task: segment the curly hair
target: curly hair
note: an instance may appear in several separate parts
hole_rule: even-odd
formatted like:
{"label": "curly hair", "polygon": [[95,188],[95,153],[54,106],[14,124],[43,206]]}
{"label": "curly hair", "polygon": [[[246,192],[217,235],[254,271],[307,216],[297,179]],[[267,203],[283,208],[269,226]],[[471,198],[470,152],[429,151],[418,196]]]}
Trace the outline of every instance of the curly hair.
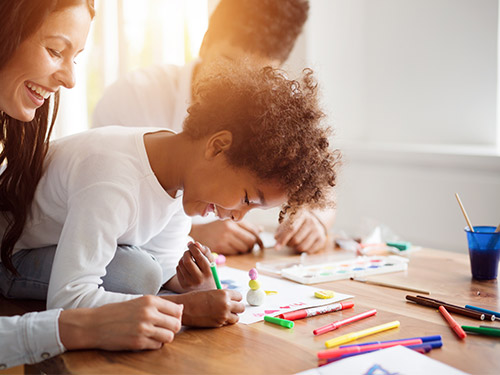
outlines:
{"label": "curly hair", "polygon": [[302,28],[308,17],[309,5],[309,0],[221,0],[211,16],[204,43],[208,43],[226,39],[250,53],[277,60],[283,62],[287,59]]}
{"label": "curly hair", "polygon": [[[48,149],[48,144],[58,110],[59,96],[57,91],[51,100],[47,100],[36,112],[33,120],[27,122],[19,121],[0,110],[0,165],[5,167],[0,176],[0,210],[8,224],[1,241],[1,260],[5,267],[12,272],[17,273],[11,259],[14,247],[22,232],[32,203],[36,187],[42,175],[44,159]],[[94,14],[94,0],[0,0],[0,19],[2,19],[2,27],[0,33],[0,70],[7,64],[21,43],[38,30],[49,15],[53,12],[59,11],[65,8],[81,4],[86,4],[92,18]]]}
{"label": "curly hair", "polygon": [[329,139],[331,128],[323,125],[324,114],[318,106],[317,85],[310,69],[305,69],[298,80],[289,80],[283,71],[269,67],[261,68],[252,67],[249,60],[232,63],[219,61],[213,68],[214,73],[201,78],[194,88],[194,101],[188,110],[188,115],[183,126],[183,131],[193,139],[200,139],[222,130],[231,131],[234,140],[227,154],[228,163],[233,166],[246,168],[255,174],[261,181],[277,181],[287,194],[288,201],[281,211],[280,222],[287,213],[293,216],[299,207],[318,208],[333,207],[334,203],[330,193],[336,182],[336,168],[340,161],[340,152],[330,150]]}

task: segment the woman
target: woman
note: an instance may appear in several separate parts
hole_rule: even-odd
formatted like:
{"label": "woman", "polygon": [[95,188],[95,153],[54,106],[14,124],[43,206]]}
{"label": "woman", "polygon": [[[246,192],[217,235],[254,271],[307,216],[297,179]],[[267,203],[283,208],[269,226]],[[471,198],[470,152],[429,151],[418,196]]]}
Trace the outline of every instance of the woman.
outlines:
{"label": "woman", "polygon": [[[42,167],[58,106],[58,89],[62,86],[70,89],[75,83],[73,66],[75,58],[83,49],[94,12],[93,0],[0,0],[0,16],[2,20],[0,39],[0,119],[2,130],[0,134],[2,172],[0,176],[0,209],[7,228],[1,242],[1,266],[15,274],[16,270],[10,256],[25,224],[37,184],[42,174]],[[171,342],[181,326],[182,306],[154,296],[146,296],[126,302],[108,305],[93,309],[57,310],[27,314],[21,317],[0,318],[0,369],[24,363],[34,363],[60,353],[66,349],[97,348],[112,350],[158,348],[166,342]]]}

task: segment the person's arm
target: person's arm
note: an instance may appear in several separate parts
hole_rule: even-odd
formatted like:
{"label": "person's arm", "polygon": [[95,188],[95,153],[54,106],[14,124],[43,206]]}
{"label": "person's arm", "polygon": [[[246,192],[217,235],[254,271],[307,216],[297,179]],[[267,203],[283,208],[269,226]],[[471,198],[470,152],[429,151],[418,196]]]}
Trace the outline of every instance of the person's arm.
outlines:
{"label": "person's arm", "polygon": [[299,252],[313,253],[324,249],[327,243],[328,237],[328,229],[332,226],[335,219],[335,210],[330,209],[326,210],[304,210],[298,213],[292,220],[288,219],[281,223],[276,232],[275,236],[277,243],[275,247],[278,249],[285,245],[293,248]]}
{"label": "person's arm", "polygon": [[101,287],[102,278],[106,273],[106,267],[111,261],[115,255],[118,239],[134,219],[136,210],[136,204],[131,194],[123,187],[110,183],[95,182],[88,186],[84,186],[84,182],[80,176],[78,181],[82,187],[81,190],[73,189],[68,191],[77,191],[69,197],[67,213],[55,255],[48,289],[47,302],[47,308],[64,308],[95,307],[110,303],[121,302],[141,297],[138,295],[110,292]]}
{"label": "person's arm", "polygon": [[176,333],[180,330],[183,306],[164,299],[160,297],[148,295],[130,301],[105,305],[97,308],[73,309],[62,311],[59,320],[59,329],[61,341],[68,350],[91,348],[96,348],[108,350],[132,350],[155,349],[161,348],[163,344],[172,342]]}
{"label": "person's arm", "polygon": [[234,324],[239,320],[238,314],[244,312],[246,306],[242,300],[242,296],[238,291],[226,289],[213,289],[215,290],[195,291],[181,294],[161,296],[166,299],[184,306],[182,321],[183,325],[199,327],[220,327],[225,325]]}
{"label": "person's arm", "polygon": [[129,350],[158,349],[165,343],[172,342],[176,333],[180,331],[183,306],[174,303],[158,296],[145,296],[130,301],[105,305],[98,308],[87,308],[63,310],[57,309],[40,312],[27,313],[21,316],[7,317],[0,317],[0,370],[27,363],[36,363],[62,353],[66,350],[84,349]]}
{"label": "person's arm", "polygon": [[54,310],[28,313],[21,316],[5,317],[0,317],[0,369],[8,368],[27,363],[36,363],[66,351],[59,337],[58,332],[58,320],[61,309]]}
{"label": "person's arm", "polygon": [[232,255],[246,253],[252,250],[256,243],[262,248],[263,244],[259,236],[261,229],[257,226],[245,220],[238,222],[234,222],[230,220],[217,220],[209,223],[199,224],[193,224],[190,235],[196,240],[209,247],[219,254]]}

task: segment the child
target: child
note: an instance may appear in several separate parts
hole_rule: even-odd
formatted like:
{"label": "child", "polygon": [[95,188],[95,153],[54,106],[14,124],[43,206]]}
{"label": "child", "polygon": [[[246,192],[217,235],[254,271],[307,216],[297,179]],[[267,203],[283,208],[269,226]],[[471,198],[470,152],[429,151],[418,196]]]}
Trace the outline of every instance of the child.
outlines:
{"label": "child", "polygon": [[[107,127],[78,134],[55,141],[50,148],[43,176],[36,191],[30,218],[16,246],[12,260],[20,275],[10,275],[9,286],[2,285],[4,295],[9,297],[42,298],[48,280],[47,307],[88,307],[132,299],[141,294],[155,294],[162,284],[176,292],[191,292],[165,298],[184,305],[183,324],[217,326],[237,322],[237,313],[244,310],[239,293],[225,290],[198,290],[214,287],[208,263],[209,251],[198,244],[192,244],[180,261],[190,228],[183,215],[206,215],[212,211],[221,219],[241,220],[250,209],[283,206],[281,218],[294,214],[300,206],[319,208],[329,205],[328,192],[334,185],[337,154],[328,149],[328,131],[319,125],[323,115],[317,106],[316,86],[309,71],[305,73],[300,82],[288,80],[282,72],[271,68],[255,69],[246,61],[216,66],[217,73],[199,81],[196,100],[191,106],[182,132],[177,134],[165,129]],[[51,262],[52,271],[48,279]]]}

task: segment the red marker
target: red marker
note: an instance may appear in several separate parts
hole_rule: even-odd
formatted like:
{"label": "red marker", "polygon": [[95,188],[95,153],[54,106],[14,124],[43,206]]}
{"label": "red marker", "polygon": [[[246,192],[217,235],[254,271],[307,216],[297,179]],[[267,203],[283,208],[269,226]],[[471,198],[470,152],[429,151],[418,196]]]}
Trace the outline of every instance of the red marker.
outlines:
{"label": "red marker", "polygon": [[314,332],[313,330],[314,335],[319,335],[336,329],[346,324],[347,324],[372,316],[376,314],[376,309],[372,309],[372,310],[367,311],[342,320],[336,321],[332,323],[314,330]]}
{"label": "red marker", "polygon": [[279,318],[289,320],[295,320],[327,313],[346,309],[354,307],[354,303],[349,301],[350,302],[344,302],[338,303],[306,309],[288,312],[278,315]]}
{"label": "red marker", "polygon": [[448,312],[444,306],[439,306],[439,310],[450,326],[460,339],[464,339],[467,336],[465,332],[462,328],[452,317]]}

